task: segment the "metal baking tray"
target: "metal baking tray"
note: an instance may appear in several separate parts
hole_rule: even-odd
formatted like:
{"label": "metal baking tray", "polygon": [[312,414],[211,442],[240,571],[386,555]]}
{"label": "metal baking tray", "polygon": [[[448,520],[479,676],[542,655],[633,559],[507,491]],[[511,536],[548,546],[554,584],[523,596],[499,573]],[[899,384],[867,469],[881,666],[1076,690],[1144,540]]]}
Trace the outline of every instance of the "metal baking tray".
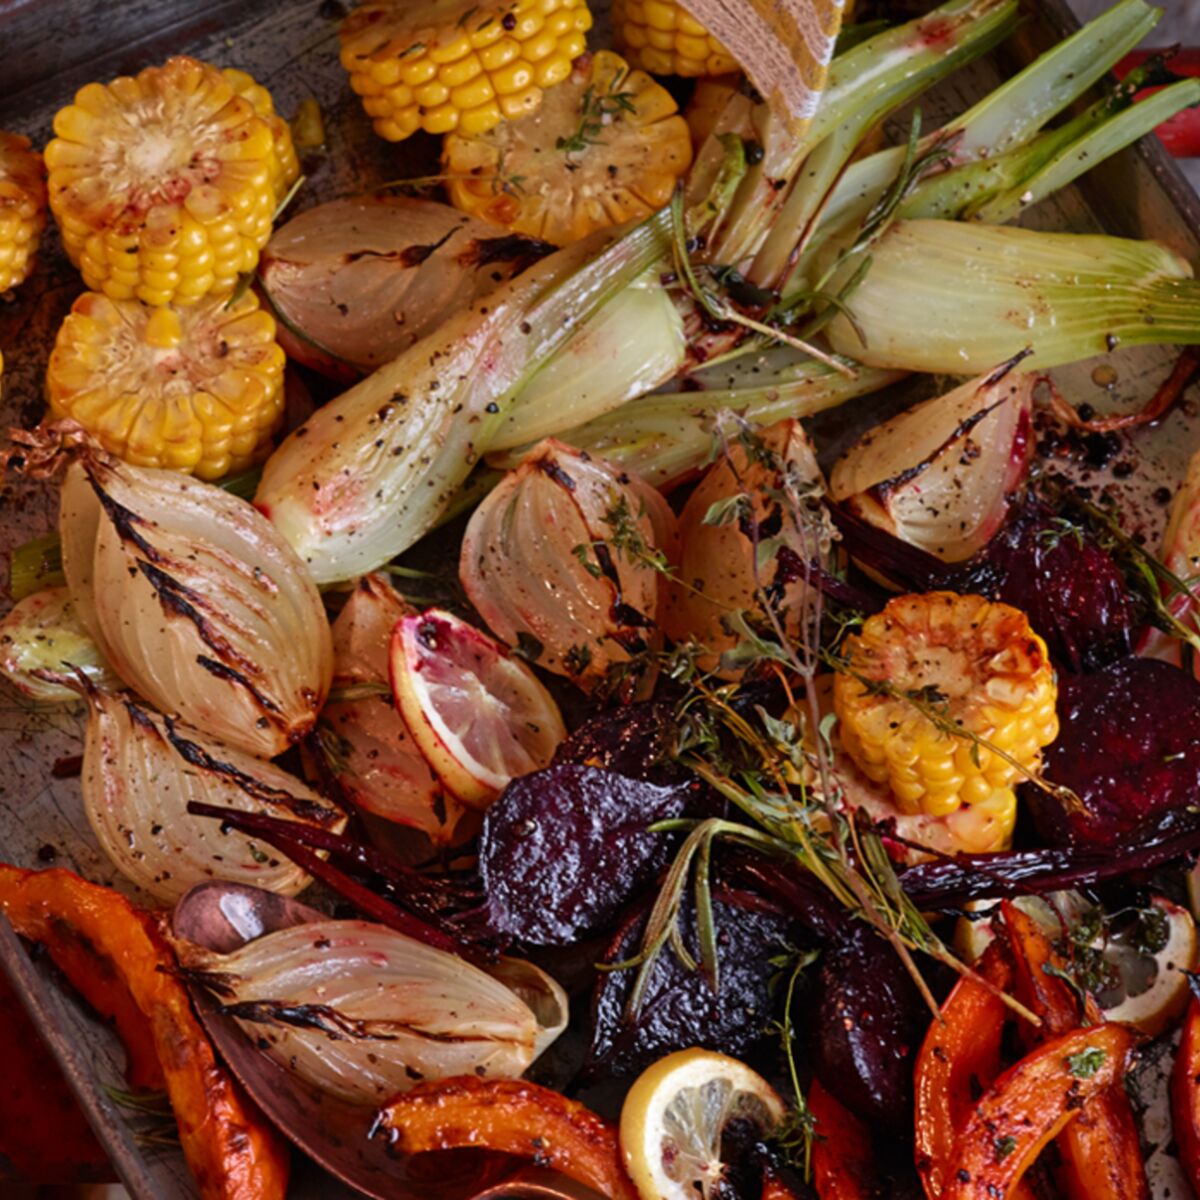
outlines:
{"label": "metal baking tray", "polygon": [[[430,145],[391,146],[373,135],[337,61],[337,28],[345,7],[339,0],[43,0],[0,0],[0,128],[28,134],[38,146],[48,141],[53,114],[84,82],[132,72],[179,52],[248,70],[271,91],[285,116],[310,94],[320,103],[328,133],[327,149],[303,162],[307,179],[296,208],[427,170],[435,157]],[[78,780],[55,777],[54,763],[80,752],[82,713],[66,708],[35,708],[0,682],[0,858],[24,866],[62,865],[128,892],[98,851],[80,807]],[[135,1200],[188,1200],[197,1193],[178,1151],[140,1146],[129,1123],[102,1089],[122,1082],[123,1054],[113,1034],[66,992],[42,963],[32,961],[0,918],[0,965],[24,998]],[[1158,238],[1200,267],[1200,200],[1155,140],[1149,139],[1108,163],[1030,216],[1041,226]],[[37,274],[10,303],[0,303],[0,346],[6,358],[1,425],[34,425],[43,413],[42,372],[58,324],[82,286],[49,228]],[[1063,0],[1027,0],[1025,21],[1017,35],[990,58],[957,73],[922,103],[927,123],[960,111],[1078,25]],[[1144,512],[1147,537],[1154,538],[1164,518],[1138,502],[1163,485],[1174,489],[1200,436],[1194,417],[1184,404],[1157,428],[1136,435],[1141,467],[1135,478],[1116,485]],[[1114,358],[1118,383],[1083,364],[1055,374],[1068,393],[1099,409],[1129,408],[1150,394],[1173,360],[1169,349],[1124,351]],[[25,480],[0,484],[0,608],[7,608],[7,553],[13,546],[53,529],[56,506],[55,489]],[[1168,1158],[1169,1126],[1161,1104],[1144,1121],[1156,1195],[1179,1200],[1189,1192]],[[887,398],[861,401],[821,428],[836,443],[872,421]],[[352,1195],[341,1184],[299,1164],[292,1196],[331,1199]]]}

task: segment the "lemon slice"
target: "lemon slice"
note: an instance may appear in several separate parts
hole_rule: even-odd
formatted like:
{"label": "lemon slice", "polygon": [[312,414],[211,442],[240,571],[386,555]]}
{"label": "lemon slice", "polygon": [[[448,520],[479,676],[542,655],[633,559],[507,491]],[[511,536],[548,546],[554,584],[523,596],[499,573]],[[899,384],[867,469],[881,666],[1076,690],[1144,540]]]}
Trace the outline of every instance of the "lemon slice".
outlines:
{"label": "lemon slice", "polygon": [[432,609],[400,619],[392,634],[389,671],[395,700],[415,743],[435,774],[455,797],[473,808],[486,808],[512,779],[545,767],[567,732],[554,699],[525,663],[509,656],[508,647],[445,611]]}
{"label": "lemon slice", "polygon": [[774,1089],[759,1075],[737,1059],[698,1048],[675,1052],[654,1064],[637,1079],[624,1102],[620,1119],[620,1142],[627,1169],[643,1200],[709,1200],[717,1195],[726,1170],[721,1147],[723,1131],[733,1122],[754,1124],[765,1134],[782,1120],[785,1107]]}

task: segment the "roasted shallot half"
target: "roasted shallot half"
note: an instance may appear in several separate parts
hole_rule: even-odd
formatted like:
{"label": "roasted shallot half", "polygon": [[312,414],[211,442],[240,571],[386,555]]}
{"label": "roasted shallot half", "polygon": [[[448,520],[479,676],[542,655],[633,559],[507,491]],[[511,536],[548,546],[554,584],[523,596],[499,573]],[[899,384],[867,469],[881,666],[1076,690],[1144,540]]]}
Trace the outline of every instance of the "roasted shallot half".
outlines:
{"label": "roasted shallot half", "polygon": [[830,496],[854,515],[947,562],[960,562],[981,549],[1003,524],[1012,495],[1024,478],[1032,451],[1031,420],[1032,394],[1037,377],[1005,368],[907,410],[866,433],[836,464],[830,478]]}
{"label": "roasted shallot half", "polygon": [[325,767],[349,801],[366,813],[422,832],[435,847],[455,843],[471,833],[471,825],[462,821],[468,810],[445,790],[413,740],[395,704],[389,680],[389,645],[395,624],[415,611],[380,573],[361,578],[333,624],[334,680],[317,728],[317,746]]}
{"label": "roasted shallot half", "polygon": [[[562,1029],[567,996],[552,979],[532,966],[505,967],[503,981],[453,955],[378,925],[356,920],[326,920],[294,926],[261,936],[229,954],[219,954],[188,943],[179,946],[180,960],[189,973],[221,999],[223,1008],[270,1055],[309,1082],[352,1103],[375,1106],[419,1082],[463,1074],[510,1078],[521,1076],[544,1046],[548,1029]],[[547,1028],[524,999],[536,974],[538,992],[553,999],[537,1007],[553,1019]]]}
{"label": "roasted shallot half", "polygon": [[62,485],[59,522],[64,570],[75,610],[115,672],[146,701],[220,741],[265,759],[279,755],[313,726],[328,688],[332,669],[330,630],[319,594],[305,568],[272,525],[248,503],[219,488],[170,471],[133,467],[116,460],[84,439],[77,426],[65,422],[16,438],[28,473],[51,473],[67,455],[74,458]]}
{"label": "roasted shallot half", "polygon": [[539,444],[490,494],[473,513],[461,546],[460,577],[470,599],[493,632],[548,671],[566,676],[590,690],[616,668],[659,643],[656,619],[663,576],[673,549],[675,518],[657,491],[606,463],[552,439]]}
{"label": "roasted shallot half", "polygon": [[108,665],[80,621],[66,587],[53,587],[32,594],[19,601],[0,621],[0,671],[22,693],[39,702],[72,702],[78,699],[76,672],[82,673],[98,686],[120,689],[121,682]]}
{"label": "roasted shallot half", "polygon": [[294,895],[310,883],[308,875],[268,845],[186,811],[190,802],[278,816],[337,832],[345,825],[345,816],[298,780],[275,766],[185,727],[125,695],[113,695],[91,687],[86,692],[89,714],[83,757],[82,788],[84,811],[102,849],[124,877],[161,902],[173,903],[193,885],[215,878],[248,884],[280,894]]}
{"label": "roasted shallot half", "polygon": [[[722,653],[733,648],[739,640],[734,624],[746,617],[765,616],[768,602],[788,634],[795,635],[800,627],[804,596],[812,594],[806,575],[820,566],[830,548],[831,534],[821,505],[824,483],[810,440],[798,419],[786,419],[761,430],[725,418],[718,416],[718,433],[724,451],[691,495],[680,516],[681,561],[664,615],[665,631],[675,642],[693,642],[703,650],[698,663],[706,669],[718,668]],[[726,673],[738,673],[736,666],[725,664]]]}

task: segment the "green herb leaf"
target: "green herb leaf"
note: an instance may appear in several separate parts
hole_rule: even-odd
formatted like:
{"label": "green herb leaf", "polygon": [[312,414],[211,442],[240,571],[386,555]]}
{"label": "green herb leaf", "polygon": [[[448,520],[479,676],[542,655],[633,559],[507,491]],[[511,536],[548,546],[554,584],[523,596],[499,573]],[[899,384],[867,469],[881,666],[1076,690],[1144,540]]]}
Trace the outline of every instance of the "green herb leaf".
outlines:
{"label": "green herb leaf", "polygon": [[1094,1076],[1104,1064],[1107,1056],[1105,1051],[1098,1047],[1088,1047],[1076,1054],[1067,1056],[1065,1062],[1072,1076],[1078,1079],[1088,1079]]}

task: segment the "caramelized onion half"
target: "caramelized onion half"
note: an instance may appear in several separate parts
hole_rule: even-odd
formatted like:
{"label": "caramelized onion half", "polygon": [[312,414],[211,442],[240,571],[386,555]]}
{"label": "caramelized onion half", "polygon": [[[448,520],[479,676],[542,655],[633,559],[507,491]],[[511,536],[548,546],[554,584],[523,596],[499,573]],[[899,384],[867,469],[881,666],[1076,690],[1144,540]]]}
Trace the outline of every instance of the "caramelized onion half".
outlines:
{"label": "caramelized onion half", "polygon": [[124,682],[161,711],[175,714],[207,735],[265,759],[279,754],[311,728],[328,689],[332,668],[331,634],[318,591],[302,563],[274,527],[249,504],[219,488],[173,472],[132,467],[86,446],[68,471],[61,491],[60,520],[64,569],[76,609],[103,654]]}
{"label": "caramelized onion half", "polygon": [[860,518],[948,562],[961,562],[982,548],[1003,524],[1011,496],[1025,476],[1033,446],[1031,423],[1032,395],[1037,376],[1012,370],[1010,365],[989,376],[969,382],[947,394],[922,403],[867,432],[836,464],[830,480],[830,496]]}
{"label": "caramelized onion half", "polygon": [[658,644],[657,616],[661,574],[650,561],[673,548],[675,520],[667,504],[650,488],[603,461],[551,439],[541,443],[483,501],[471,518],[461,548],[460,577],[470,599],[493,632],[546,670],[567,676],[588,689],[605,677],[611,668]]}
{"label": "caramelized onion half", "polygon": [[[789,635],[798,632],[802,596],[805,592],[804,565],[824,558],[830,543],[822,514],[799,512],[820,503],[824,484],[812,445],[798,419],[785,419],[763,430],[728,439],[724,453],[699,483],[680,515],[681,561],[664,614],[664,630],[676,643],[693,642],[704,649],[697,660],[702,669],[717,669],[722,652],[732,649],[739,640],[727,623],[739,615],[762,613],[762,594],[771,592]],[[796,505],[781,499],[786,491],[794,494]]]}
{"label": "caramelized onion half", "polygon": [[309,883],[309,875],[262,843],[186,811],[190,802],[278,816],[340,832],[346,821],[342,813],[281,769],[181,726],[128,696],[116,696],[91,688],[87,693],[90,713],[85,742],[82,779],[83,807],[101,848],[125,878],[164,903],[173,903],[193,885],[215,878],[248,884],[284,895],[294,895]]}
{"label": "caramelized onion half", "polygon": [[538,1052],[541,1030],[535,1012],[510,986],[461,959],[381,926],[360,921],[329,920],[299,925],[257,938],[227,956],[184,944],[180,961],[222,999],[225,1010],[274,1058],[312,1084],[353,1103],[376,1106],[417,1083],[461,1074],[513,1078],[524,1073]]}

